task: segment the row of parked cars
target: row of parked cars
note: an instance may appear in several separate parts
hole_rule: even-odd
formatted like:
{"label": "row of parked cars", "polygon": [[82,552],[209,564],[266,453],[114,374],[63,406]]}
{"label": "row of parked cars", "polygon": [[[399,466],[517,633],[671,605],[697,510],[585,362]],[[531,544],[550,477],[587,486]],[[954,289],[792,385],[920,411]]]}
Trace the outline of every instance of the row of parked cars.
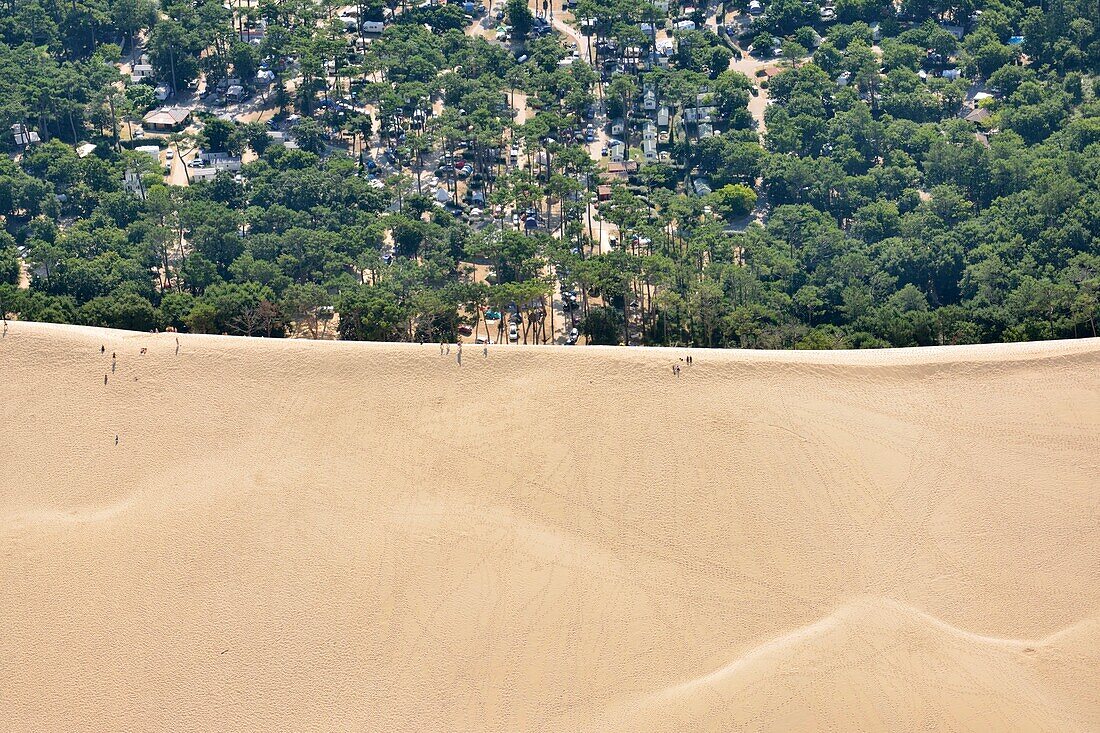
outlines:
{"label": "row of parked cars", "polygon": [[[516,343],[519,338],[519,328],[522,324],[522,319],[515,304],[510,304],[507,319],[507,338],[510,343]],[[579,339],[579,329],[573,326],[566,335],[565,345],[575,345]],[[485,321],[499,321],[503,316],[499,311],[487,310],[484,314]],[[488,337],[478,335],[474,342],[480,345],[493,343]],[[467,325],[459,326],[459,332],[463,335],[468,336],[472,335],[472,328]],[[571,292],[573,303],[567,310],[571,309],[576,307],[576,294]]]}

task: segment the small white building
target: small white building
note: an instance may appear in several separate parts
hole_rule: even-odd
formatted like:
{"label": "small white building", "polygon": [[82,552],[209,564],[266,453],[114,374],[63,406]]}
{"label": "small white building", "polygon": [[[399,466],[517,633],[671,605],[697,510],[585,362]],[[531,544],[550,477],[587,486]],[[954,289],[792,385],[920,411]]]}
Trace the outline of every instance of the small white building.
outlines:
{"label": "small white building", "polygon": [[130,75],[132,83],[139,83],[154,76],[154,70],[151,64],[145,63],[138,63],[133,66]]}
{"label": "small white building", "polygon": [[143,153],[147,155],[155,162],[159,164],[160,160],[160,148],[155,145],[146,145],[142,146],[134,147],[135,152]]}
{"label": "small white building", "polygon": [[684,122],[688,124],[697,124],[705,122],[712,122],[716,109],[714,106],[707,105],[703,106],[686,108],[684,111]]}
{"label": "small white building", "polygon": [[133,195],[144,199],[144,187],[142,184],[140,176],[137,172],[131,169],[126,169],[123,178],[124,188]]}
{"label": "small white building", "polygon": [[219,170],[211,166],[205,166],[203,167],[189,167],[189,173],[190,179],[192,183],[214,180]]}
{"label": "small white building", "polygon": [[30,130],[21,124],[17,123],[10,126],[14,137],[15,144],[22,147],[40,143],[40,137],[38,133]]}

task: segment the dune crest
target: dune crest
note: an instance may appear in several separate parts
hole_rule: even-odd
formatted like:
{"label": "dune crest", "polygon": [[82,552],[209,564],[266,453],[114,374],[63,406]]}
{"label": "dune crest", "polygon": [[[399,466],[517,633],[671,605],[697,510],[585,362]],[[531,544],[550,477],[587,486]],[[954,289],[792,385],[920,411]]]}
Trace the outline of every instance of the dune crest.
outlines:
{"label": "dune crest", "polygon": [[0,714],[6,730],[591,731],[1097,731],[1100,719],[1100,341],[836,353],[722,352],[648,349],[501,347],[440,355],[439,345],[320,343],[179,335],[156,335],[12,322],[0,343],[0,410],[6,430],[0,500]]}
{"label": "dune crest", "polygon": [[[1063,643],[1067,636],[1085,632],[1094,637],[1097,618],[1088,619],[1040,640],[1006,639],[979,635],[955,627],[908,605],[882,598],[858,598],[823,618],[761,645],[719,669],[675,685],[613,712],[607,729],[665,731],[693,729],[693,722],[706,721],[705,730],[818,730],[822,729],[897,730],[919,728],[977,730],[1094,730],[1100,693],[1083,689],[1062,689],[1054,679],[1060,671],[1087,680],[1100,665],[1100,647],[1094,643]],[[1080,653],[1077,659],[1065,659],[1065,646]]]}

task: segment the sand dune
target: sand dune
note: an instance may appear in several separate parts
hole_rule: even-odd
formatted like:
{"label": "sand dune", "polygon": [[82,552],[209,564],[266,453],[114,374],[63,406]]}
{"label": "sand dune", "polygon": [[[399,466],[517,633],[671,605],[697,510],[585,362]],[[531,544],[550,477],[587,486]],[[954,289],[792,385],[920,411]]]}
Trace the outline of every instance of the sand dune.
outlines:
{"label": "sand dune", "polygon": [[0,726],[3,730],[596,731],[1098,731],[1100,719],[1100,341],[855,353],[694,352],[695,363],[673,376],[676,350],[500,347],[441,356],[438,346],[315,343],[192,336],[158,336],[13,322],[0,342],[0,409],[6,429],[0,504]]}

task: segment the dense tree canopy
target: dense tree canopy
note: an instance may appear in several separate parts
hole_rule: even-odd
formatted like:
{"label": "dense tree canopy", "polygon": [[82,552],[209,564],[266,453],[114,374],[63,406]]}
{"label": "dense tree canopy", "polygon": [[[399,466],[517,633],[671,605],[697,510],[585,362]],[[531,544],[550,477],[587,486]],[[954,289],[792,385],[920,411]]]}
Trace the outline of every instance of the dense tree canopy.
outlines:
{"label": "dense tree canopy", "polygon": [[[593,64],[533,17],[526,3],[497,3],[513,33],[512,47],[463,32],[470,22],[458,5],[359,4],[363,20],[387,20],[386,30],[367,41],[359,27],[346,31],[329,3],[266,1],[245,10],[206,0],[96,0],[67,3],[11,2],[0,19],[0,308],[11,317],[146,330],[161,328],[258,336],[437,341],[468,332],[499,340],[547,343],[556,328],[575,325],[591,342],[780,348],[874,347],[1092,336],[1100,311],[1100,14],[1094,0],[978,0],[971,2],[836,0],[836,22],[825,22],[816,2],[772,0],[740,40],[718,36],[706,25],[668,32],[674,44],[665,64],[654,63],[657,11],[642,0],[579,0],[576,16],[592,19]],[[129,83],[118,62],[140,44],[158,80],[184,95],[200,79],[211,89],[230,77],[252,82],[262,68],[275,78],[263,101],[277,109],[278,138],[264,121],[237,122],[224,115],[196,112],[194,127],[152,143],[178,155],[194,148],[246,158],[239,173],[224,170],[182,186],[121,130],[156,104],[150,83]],[[662,153],[601,190],[600,113],[622,124],[620,147],[637,161],[642,145],[657,140]],[[769,54],[779,44],[786,57],[754,79],[735,60],[751,48]],[[673,121],[657,134],[647,94]],[[13,124],[36,133],[40,142],[27,146],[14,137]],[[244,40],[261,18],[267,28],[262,41]],[[614,227],[615,246],[599,245],[604,227]]]}

